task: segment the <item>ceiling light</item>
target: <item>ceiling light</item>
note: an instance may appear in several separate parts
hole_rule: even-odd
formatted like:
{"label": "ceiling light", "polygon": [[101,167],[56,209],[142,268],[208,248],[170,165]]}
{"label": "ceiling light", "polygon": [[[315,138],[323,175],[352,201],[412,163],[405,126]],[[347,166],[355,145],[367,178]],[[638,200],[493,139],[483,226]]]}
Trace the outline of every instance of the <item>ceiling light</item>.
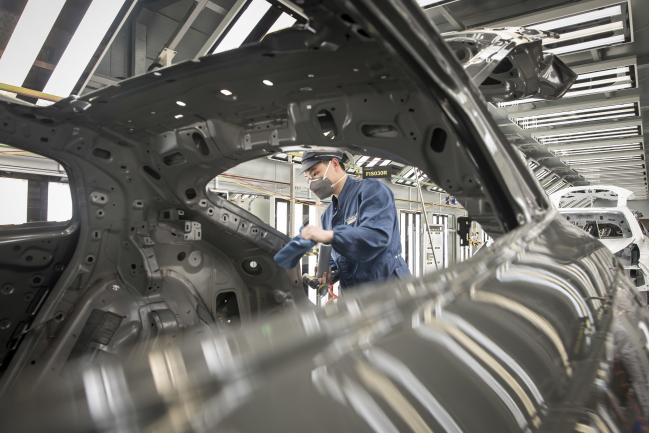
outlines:
{"label": "ceiling light", "polygon": [[366,167],[370,168],[373,167],[378,164],[381,160],[381,158],[377,158],[379,157],[375,158],[366,165]]}
{"label": "ceiling light", "polygon": [[265,80],[262,80],[262,83],[267,86],[269,86],[269,87],[274,85],[275,84],[271,81],[267,79],[263,79]]}
{"label": "ceiling light", "polygon": [[638,126],[631,126],[629,127],[609,128],[587,131],[560,134],[534,135],[534,138],[538,140],[541,144],[548,144],[573,143],[597,140],[632,137],[640,135],[640,130]]}
{"label": "ceiling light", "polygon": [[177,114],[175,115],[174,116],[175,119],[180,119],[184,117],[183,114]]}
{"label": "ceiling light", "polygon": [[235,49],[241,46],[241,45],[270,8],[271,4],[264,0],[252,0],[244,11],[235,22],[214,50],[213,54]]}
{"label": "ceiling light", "polygon": [[126,0],[94,0],[88,8],[50,77],[42,92],[67,97],[72,92],[109,29],[113,23],[123,5]]}
{"label": "ceiling light", "polygon": [[554,117],[559,116],[564,116],[574,114],[579,114],[588,113],[596,111],[600,111],[604,109],[610,109],[627,108],[633,106],[633,103],[627,103],[623,104],[619,104],[581,109],[565,111],[559,111],[552,113],[543,114],[526,116],[517,117],[518,120],[539,119]]}
{"label": "ceiling light", "polygon": [[176,101],[176,103],[178,106],[185,107],[186,105],[186,103],[182,101],[178,101],[180,100]]}
{"label": "ceiling light", "polygon": [[622,43],[625,42],[625,35],[616,35],[608,37],[579,43],[555,48],[549,48],[544,50],[545,52],[549,52],[556,55],[565,54],[574,52],[587,50],[599,47]]}
{"label": "ceiling light", "polygon": [[280,16],[271,27],[266,34],[272,33],[281,30],[291,27],[296,21],[296,19],[286,13],[282,13]]}
{"label": "ceiling light", "polygon": [[65,0],[29,0],[25,6],[6,47],[0,58],[0,82],[16,86],[22,86],[25,80],[63,7]]}
{"label": "ceiling light", "polygon": [[425,8],[436,6],[440,6],[443,4],[445,4],[456,0],[417,0],[417,4],[418,3],[420,7]]}
{"label": "ceiling light", "polygon": [[220,92],[222,95],[227,96],[231,96],[233,94],[230,90],[226,89],[221,89]]}
{"label": "ceiling light", "polygon": [[528,28],[547,31],[559,28],[571,26],[610,17],[616,16],[622,14],[622,9],[620,5],[614,6],[566,17],[529,26],[527,26]]}
{"label": "ceiling light", "polygon": [[[601,93],[636,87],[634,76],[632,75],[630,66],[626,66],[615,68],[602,70],[579,74],[575,82],[562,97],[563,99],[591,94]],[[496,103],[499,108],[534,102],[543,101],[541,98],[528,98],[518,100]],[[610,84],[605,86],[604,84]]]}
{"label": "ceiling light", "polygon": [[599,71],[594,71],[589,73],[579,74],[576,80],[595,78],[608,75],[619,74],[628,74],[630,71],[629,65],[624,67],[621,67],[612,69],[608,69]]}
{"label": "ceiling light", "polygon": [[369,156],[362,156],[358,158],[355,164],[359,166],[362,166],[369,158]]}
{"label": "ceiling light", "polygon": [[560,43],[571,40],[591,37],[591,36],[603,33],[613,32],[617,30],[623,30],[624,26],[620,20],[616,22],[590,27],[585,28],[578,30],[559,34],[559,38],[546,38],[542,40],[543,45],[547,45]]}
{"label": "ceiling light", "polygon": [[581,123],[611,119],[618,119],[624,117],[633,117],[638,116],[637,103],[631,101],[630,103],[618,104],[581,109],[576,110],[562,111],[544,114],[522,116],[518,117],[511,115],[510,119],[523,129],[529,129],[562,125],[577,124]]}
{"label": "ceiling light", "polygon": [[627,75],[623,76],[618,76],[610,78],[604,78],[592,80],[586,80],[580,81],[579,76],[576,81],[570,88],[570,90],[573,90],[591,86],[596,85],[611,84],[618,83],[621,81],[630,80],[631,77]]}
{"label": "ceiling light", "polygon": [[591,94],[609,92],[629,88],[634,87],[632,83],[628,82],[626,83],[622,83],[609,86],[593,88],[570,92],[563,96],[565,97],[573,97],[586,95]]}

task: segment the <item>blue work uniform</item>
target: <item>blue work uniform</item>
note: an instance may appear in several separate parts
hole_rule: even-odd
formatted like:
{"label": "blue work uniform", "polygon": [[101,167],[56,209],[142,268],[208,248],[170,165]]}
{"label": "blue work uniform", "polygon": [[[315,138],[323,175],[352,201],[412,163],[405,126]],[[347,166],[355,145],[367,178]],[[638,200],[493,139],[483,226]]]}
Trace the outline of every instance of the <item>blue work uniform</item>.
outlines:
{"label": "blue work uniform", "polygon": [[326,230],[333,230],[332,253],[332,267],[337,268],[340,284],[343,289],[363,283],[375,281],[382,281],[392,278],[401,278],[409,276],[410,272],[401,254],[399,224],[392,191],[382,182],[372,179],[356,179],[348,176],[338,198],[334,196],[331,203],[322,216],[322,227]]}

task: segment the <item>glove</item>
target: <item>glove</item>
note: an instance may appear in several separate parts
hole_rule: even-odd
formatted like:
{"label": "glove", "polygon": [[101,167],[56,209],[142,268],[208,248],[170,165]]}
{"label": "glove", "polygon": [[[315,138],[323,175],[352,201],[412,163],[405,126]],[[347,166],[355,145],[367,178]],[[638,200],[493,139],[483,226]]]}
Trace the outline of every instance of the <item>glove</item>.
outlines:
{"label": "glove", "polygon": [[296,266],[303,255],[312,249],[316,244],[316,242],[312,240],[306,240],[297,235],[275,254],[274,260],[281,268],[290,269]]}

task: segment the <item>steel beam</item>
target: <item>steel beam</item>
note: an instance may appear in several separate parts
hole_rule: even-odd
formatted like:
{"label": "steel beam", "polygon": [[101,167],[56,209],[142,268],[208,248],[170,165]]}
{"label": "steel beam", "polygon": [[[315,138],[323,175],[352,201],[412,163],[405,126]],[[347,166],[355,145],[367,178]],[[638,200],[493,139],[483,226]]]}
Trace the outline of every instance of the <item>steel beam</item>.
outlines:
{"label": "steel beam", "polygon": [[157,57],[157,63],[163,67],[170,66],[177,52],[176,48],[184,37],[200,14],[206,7],[210,0],[197,0],[185,17],[180,25],[176,29],[159,53]]}
{"label": "steel beam", "polygon": [[229,27],[232,22],[237,18],[239,14],[248,4],[250,0],[237,0],[232,7],[221,21],[214,31],[203,45],[196,55],[197,58],[210,54],[209,51],[216,42]]}

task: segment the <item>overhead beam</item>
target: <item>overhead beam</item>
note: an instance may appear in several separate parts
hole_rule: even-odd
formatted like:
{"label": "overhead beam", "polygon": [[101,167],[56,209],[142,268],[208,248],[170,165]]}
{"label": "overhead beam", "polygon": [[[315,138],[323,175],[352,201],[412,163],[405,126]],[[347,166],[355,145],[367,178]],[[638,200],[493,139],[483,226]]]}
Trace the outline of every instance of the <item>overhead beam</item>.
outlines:
{"label": "overhead beam", "polygon": [[198,17],[206,7],[210,0],[198,0],[192,7],[183,19],[181,24],[176,29],[159,53],[157,57],[157,64],[163,67],[170,66],[177,52],[176,48],[180,43]]}
{"label": "overhead beam", "polygon": [[221,21],[214,31],[206,41],[198,52],[196,57],[201,57],[207,55],[216,42],[225,32],[235,20],[246,6],[250,0],[237,0],[232,7]]}

